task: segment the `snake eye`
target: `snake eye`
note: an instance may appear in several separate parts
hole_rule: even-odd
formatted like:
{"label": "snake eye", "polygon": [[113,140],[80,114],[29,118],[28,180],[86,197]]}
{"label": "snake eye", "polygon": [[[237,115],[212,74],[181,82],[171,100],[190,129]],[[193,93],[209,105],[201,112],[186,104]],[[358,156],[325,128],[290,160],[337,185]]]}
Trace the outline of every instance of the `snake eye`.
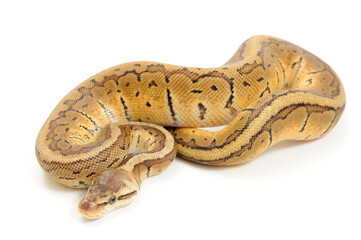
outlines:
{"label": "snake eye", "polygon": [[116,202],[116,196],[114,195],[110,197],[108,201],[108,203],[112,205],[113,204]]}

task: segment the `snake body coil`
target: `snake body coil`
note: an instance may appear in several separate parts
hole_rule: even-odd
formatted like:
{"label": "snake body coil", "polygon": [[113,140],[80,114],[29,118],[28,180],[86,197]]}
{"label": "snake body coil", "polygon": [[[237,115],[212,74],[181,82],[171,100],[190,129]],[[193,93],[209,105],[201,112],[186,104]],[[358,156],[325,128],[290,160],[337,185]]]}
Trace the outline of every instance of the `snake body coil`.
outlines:
{"label": "snake body coil", "polygon": [[[284,139],[310,140],[322,137],[334,127],[343,112],[345,104],[345,93],[341,82],[336,74],[325,62],[298,46],[277,38],[266,36],[255,36],[243,43],[231,59],[223,66],[216,68],[190,68],[152,62],[133,62],[115,66],[93,76],[72,90],[56,107],[40,131],[36,143],[36,152],[38,160],[43,169],[56,181],[67,186],[77,188],[89,187],[88,195],[79,203],[79,212],[90,218],[97,218],[109,210],[129,204],[136,194],[142,181],[151,176],[162,171],[170,164],[176,153],[184,159],[207,165],[232,165],[245,162],[259,154],[274,144]],[[219,132],[209,132],[195,127],[228,125]],[[169,132],[160,126],[172,127]]]}

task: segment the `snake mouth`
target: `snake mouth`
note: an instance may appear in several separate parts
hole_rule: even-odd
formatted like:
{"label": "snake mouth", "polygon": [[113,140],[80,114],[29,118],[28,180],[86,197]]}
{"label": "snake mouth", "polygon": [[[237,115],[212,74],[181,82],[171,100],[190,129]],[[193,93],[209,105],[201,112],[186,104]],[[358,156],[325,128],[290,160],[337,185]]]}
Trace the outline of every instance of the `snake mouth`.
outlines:
{"label": "snake mouth", "polygon": [[95,219],[99,218],[105,214],[106,213],[105,206],[108,203],[98,204],[89,201],[86,199],[84,199],[80,201],[78,205],[78,210],[80,214],[89,219]]}

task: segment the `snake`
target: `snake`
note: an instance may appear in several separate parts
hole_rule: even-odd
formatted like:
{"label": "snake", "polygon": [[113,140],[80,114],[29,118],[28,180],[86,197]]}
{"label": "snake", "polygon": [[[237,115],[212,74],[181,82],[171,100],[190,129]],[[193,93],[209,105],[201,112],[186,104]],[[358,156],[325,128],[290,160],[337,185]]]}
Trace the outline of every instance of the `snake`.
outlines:
{"label": "snake", "polygon": [[[321,59],[300,47],[287,41],[272,36],[258,35],[248,38],[223,66],[211,68],[186,67],[154,62],[144,61],[124,63],[107,69],[93,76],[81,83],[66,95],[55,108],[42,127],[36,140],[35,152],[41,168],[56,182],[72,188],[88,188],[86,195],[78,204],[79,213],[90,219],[99,218],[109,211],[126,206],[134,200],[144,180],[165,170],[177,155],[182,158],[200,164],[216,166],[229,166],[243,163],[255,157],[282,140],[310,141],[324,136],[331,131],[339,120],[345,108],[345,91],[340,79],[332,68]],[[224,126],[220,131],[210,131],[202,127]]]}

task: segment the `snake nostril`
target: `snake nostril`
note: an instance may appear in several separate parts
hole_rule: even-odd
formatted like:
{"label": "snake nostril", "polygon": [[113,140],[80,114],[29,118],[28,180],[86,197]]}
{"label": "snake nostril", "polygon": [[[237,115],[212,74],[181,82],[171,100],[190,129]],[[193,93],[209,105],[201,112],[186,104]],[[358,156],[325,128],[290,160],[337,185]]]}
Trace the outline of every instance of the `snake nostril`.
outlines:
{"label": "snake nostril", "polygon": [[94,202],[96,199],[96,197],[92,195],[90,195],[86,197],[86,200],[90,202]]}

